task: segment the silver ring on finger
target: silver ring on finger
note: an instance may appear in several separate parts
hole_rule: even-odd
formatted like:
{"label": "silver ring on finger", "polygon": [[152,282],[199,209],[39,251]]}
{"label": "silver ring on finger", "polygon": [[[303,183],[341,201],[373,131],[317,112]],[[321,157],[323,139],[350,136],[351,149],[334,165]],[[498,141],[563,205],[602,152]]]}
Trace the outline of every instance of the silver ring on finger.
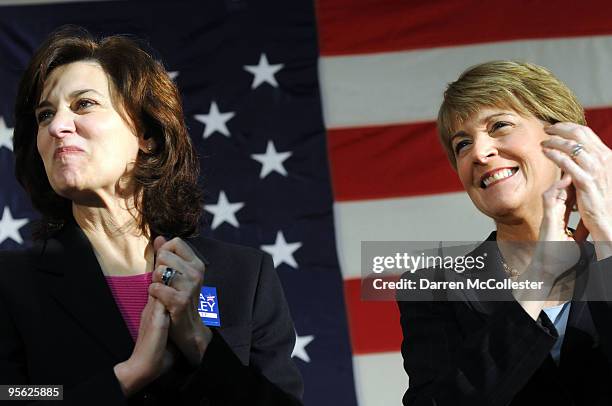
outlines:
{"label": "silver ring on finger", "polygon": [[574,161],[580,153],[584,150],[584,146],[582,144],[578,143],[571,149],[570,156]]}
{"label": "silver ring on finger", "polygon": [[166,286],[170,286],[171,283],[173,279],[177,273],[177,271],[172,268],[168,267],[166,267],[162,274],[162,281]]}

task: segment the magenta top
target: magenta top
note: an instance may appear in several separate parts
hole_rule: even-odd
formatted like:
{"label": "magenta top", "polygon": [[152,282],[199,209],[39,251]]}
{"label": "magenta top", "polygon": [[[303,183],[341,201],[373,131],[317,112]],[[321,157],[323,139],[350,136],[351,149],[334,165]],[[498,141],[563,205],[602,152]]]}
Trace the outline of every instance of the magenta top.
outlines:
{"label": "magenta top", "polygon": [[148,288],[152,280],[152,272],[148,272],[143,274],[128,276],[105,276],[107,282],[110,288],[116,303],[120,311],[134,341],[136,341],[140,324],[140,320],[142,312],[148,300]]}

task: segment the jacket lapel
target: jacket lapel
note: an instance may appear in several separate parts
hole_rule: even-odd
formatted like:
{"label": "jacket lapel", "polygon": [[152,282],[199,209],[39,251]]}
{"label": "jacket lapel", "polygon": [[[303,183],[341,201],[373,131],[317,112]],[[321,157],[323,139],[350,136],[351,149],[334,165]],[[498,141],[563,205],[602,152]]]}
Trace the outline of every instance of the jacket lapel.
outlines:
{"label": "jacket lapel", "polygon": [[[481,245],[479,245],[470,255],[475,257],[480,256],[485,256],[485,266],[483,270],[470,272],[466,277],[484,279],[494,279],[498,281],[502,281],[507,277],[503,268],[503,260],[496,242],[496,233],[494,230]],[[502,290],[494,292],[495,297],[493,298],[491,292],[472,289],[464,291],[464,295],[469,299],[469,304],[485,319],[495,312],[505,302],[515,300],[510,291]]]}
{"label": "jacket lapel", "polygon": [[560,365],[562,368],[570,364],[575,365],[578,360],[571,359],[571,355],[576,352],[572,349],[584,347],[586,345],[590,347],[598,345],[598,336],[593,324],[588,307],[588,303],[580,301],[573,301],[569,310],[570,311],[567,322],[565,334],[561,348]]}
{"label": "jacket lapel", "polygon": [[75,320],[85,330],[89,332],[94,340],[107,350],[119,361],[127,360],[132,352],[134,344],[93,251],[89,241],[76,222],[72,219],[66,223],[56,235],[42,244],[40,253],[34,262],[37,269],[37,277],[40,278],[47,291]]}

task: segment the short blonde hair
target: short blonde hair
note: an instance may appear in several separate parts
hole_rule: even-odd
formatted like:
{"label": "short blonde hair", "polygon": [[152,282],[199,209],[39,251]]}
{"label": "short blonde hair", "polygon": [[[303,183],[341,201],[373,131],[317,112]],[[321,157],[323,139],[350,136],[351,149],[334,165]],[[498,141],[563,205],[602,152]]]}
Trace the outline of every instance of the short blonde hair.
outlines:
{"label": "short blonde hair", "polygon": [[437,123],[439,138],[446,151],[452,165],[456,168],[456,162],[450,139],[458,126],[483,107],[509,108],[524,116],[532,115],[541,120],[552,123],[564,121],[574,122],[582,125],[586,124],[583,108],[572,91],[546,68],[530,63],[514,61],[491,61],[474,66],[463,72],[457,80],[449,84],[444,94],[444,99],[438,114]]}

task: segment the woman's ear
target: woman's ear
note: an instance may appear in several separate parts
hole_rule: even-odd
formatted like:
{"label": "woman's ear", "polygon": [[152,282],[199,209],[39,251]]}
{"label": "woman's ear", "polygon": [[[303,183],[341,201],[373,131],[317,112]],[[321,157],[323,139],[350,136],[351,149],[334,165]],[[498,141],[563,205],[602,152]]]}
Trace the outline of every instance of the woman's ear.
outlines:
{"label": "woman's ear", "polygon": [[152,138],[144,136],[139,138],[139,149],[145,153],[151,153],[153,152],[155,148],[155,144]]}

